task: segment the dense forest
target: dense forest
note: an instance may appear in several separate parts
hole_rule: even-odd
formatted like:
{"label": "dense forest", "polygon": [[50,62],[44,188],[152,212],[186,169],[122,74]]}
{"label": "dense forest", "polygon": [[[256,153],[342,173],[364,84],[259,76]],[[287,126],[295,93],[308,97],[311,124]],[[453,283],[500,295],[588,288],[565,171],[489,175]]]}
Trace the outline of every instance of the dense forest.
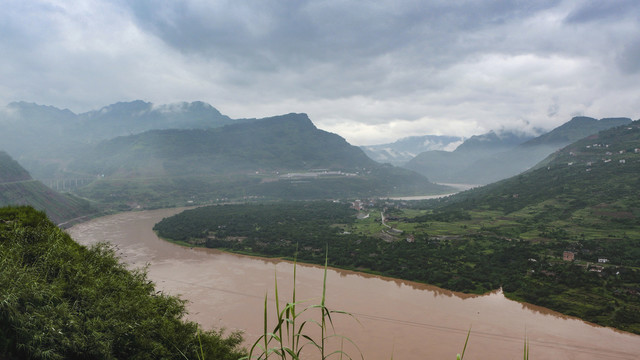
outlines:
{"label": "dense forest", "polygon": [[143,271],[129,271],[117,260],[112,249],[105,245],[87,248],[78,244],[48,220],[44,214],[29,207],[0,207],[0,359],[195,359],[203,352],[215,359],[237,359],[244,354],[238,346],[242,340],[238,334],[224,335],[215,330],[201,331],[196,323],[182,320],[185,310],[184,301],[157,291]]}
{"label": "dense forest", "polygon": [[[610,242],[564,240],[560,235],[556,240],[535,242],[505,237],[489,229],[478,231],[467,226],[466,233],[450,236],[429,233],[431,223],[453,224],[457,221],[471,221],[462,213],[441,217],[424,218],[423,212],[407,209],[388,208],[390,203],[371,204],[366,218],[346,204],[324,201],[212,206],[193,209],[163,220],[154,227],[160,236],[194,246],[203,246],[245,253],[291,258],[295,256],[302,261],[321,264],[325,258],[325,249],[329,249],[328,261],[331,266],[368,272],[437,285],[451,290],[480,293],[502,288],[507,296],[540,305],[593,322],[640,334],[640,279],[638,246],[632,239]],[[574,249],[582,263],[562,261],[562,255],[568,249]],[[605,256],[607,264],[587,264]],[[374,216],[380,212],[386,212],[386,223]]]}

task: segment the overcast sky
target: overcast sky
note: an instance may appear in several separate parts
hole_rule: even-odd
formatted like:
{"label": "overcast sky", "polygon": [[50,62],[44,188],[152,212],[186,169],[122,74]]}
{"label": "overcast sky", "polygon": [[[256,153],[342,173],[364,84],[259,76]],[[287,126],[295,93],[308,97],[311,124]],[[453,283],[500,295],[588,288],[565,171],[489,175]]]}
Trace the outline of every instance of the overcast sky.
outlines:
{"label": "overcast sky", "polygon": [[230,117],[264,117],[293,112],[306,112],[319,128],[339,134],[355,145],[380,144],[408,136],[429,134],[468,136],[496,129],[551,129],[578,115],[601,117],[626,116],[635,119],[640,118],[640,0],[563,1],[559,0],[485,1],[418,1],[384,0],[369,1],[237,0],[224,1],[208,0],[0,0],[0,105],[20,100],[69,109],[77,113],[100,108],[119,101],[144,100],[158,104],[197,100],[206,101]]}

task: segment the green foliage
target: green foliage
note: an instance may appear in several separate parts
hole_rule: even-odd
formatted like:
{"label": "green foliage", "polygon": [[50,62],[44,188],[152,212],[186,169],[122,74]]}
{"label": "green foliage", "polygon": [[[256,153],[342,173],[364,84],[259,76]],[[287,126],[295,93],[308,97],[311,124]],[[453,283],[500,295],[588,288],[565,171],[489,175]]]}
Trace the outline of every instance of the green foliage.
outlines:
{"label": "green foliage", "polygon": [[144,271],[128,271],[116,258],[112,249],[104,244],[90,249],[77,244],[66,234],[49,222],[44,214],[27,207],[15,208],[0,209],[0,340],[0,358],[11,359],[23,358],[46,359],[100,358],[113,359],[182,359],[183,355],[194,359],[201,348],[210,359],[236,359],[243,354],[238,348],[241,338],[237,333],[225,338],[219,331],[200,331],[195,323],[182,321],[185,310],[183,300],[156,291],[152,282],[148,280]]}
{"label": "green foliage", "polygon": [[[185,211],[172,217],[164,219],[153,227],[161,237],[182,241],[202,240],[233,241],[238,238],[248,238],[267,241],[281,239],[291,242],[291,248],[295,253],[296,239],[312,238],[318,241],[339,233],[340,229],[331,225],[351,223],[355,222],[355,211],[346,204],[335,203],[327,201],[314,201],[312,202],[292,202],[257,204],[231,204],[202,207]],[[306,243],[300,242],[301,247]]]}
{"label": "green foliage", "polygon": [[[451,211],[431,214],[426,224],[422,212],[394,210],[393,226],[413,234],[413,242],[406,241],[404,236],[380,237],[386,228],[372,217],[357,221],[348,205],[329,202],[292,202],[288,203],[212,206],[187,211],[158,223],[155,228],[161,236],[191,244],[266,256],[292,257],[296,255],[302,261],[319,264],[324,262],[324,248],[328,245],[332,250],[327,262],[332,266],[379,274],[437,285],[451,290],[479,293],[502,288],[508,296],[544,306],[594,322],[640,333],[640,323],[634,321],[625,309],[635,308],[640,301],[636,288],[632,284],[640,282],[640,273],[637,269],[640,248],[634,239],[599,240],[585,239],[566,240],[567,232],[562,229],[549,228],[544,230],[556,240],[534,242],[518,238],[518,233],[527,227],[500,217],[501,212]],[[597,261],[598,257],[606,257],[616,267],[609,267],[600,272],[593,272],[585,267],[561,262],[562,251],[573,248],[579,260]],[[440,235],[451,234],[454,229],[458,235]]]}
{"label": "green foliage", "polygon": [[[277,320],[273,330],[269,332],[267,298],[265,294],[264,311],[264,332],[254,343],[250,349],[249,354],[240,360],[261,359],[268,359],[270,355],[283,360],[289,359],[294,360],[303,359],[303,351],[306,347],[316,351],[322,360],[328,359],[333,357],[353,359],[343,349],[331,350],[328,343],[332,340],[338,340],[342,346],[345,341],[357,347],[349,338],[336,334],[333,325],[333,316],[338,315],[353,316],[347,312],[331,310],[326,306],[327,270],[327,251],[325,255],[324,276],[321,299],[319,304],[305,305],[303,309],[298,311],[305,303],[296,299],[296,263],[294,262],[294,270],[292,300],[281,309],[279,299],[277,277],[275,279],[275,296]],[[314,339],[308,330],[311,328],[319,327],[320,333],[319,338]],[[305,319],[305,315],[320,310],[320,321],[316,320],[313,316]],[[309,349],[304,356],[309,356]]]}

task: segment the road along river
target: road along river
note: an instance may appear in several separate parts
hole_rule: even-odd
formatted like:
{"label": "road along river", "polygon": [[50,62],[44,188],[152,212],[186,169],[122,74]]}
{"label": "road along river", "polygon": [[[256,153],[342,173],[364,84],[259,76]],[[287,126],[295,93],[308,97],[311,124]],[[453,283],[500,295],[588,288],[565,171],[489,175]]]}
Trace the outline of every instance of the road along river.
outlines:
{"label": "road along river", "polygon": [[[529,339],[531,359],[640,359],[640,336],[594,325],[539,307],[508,300],[499,291],[479,297],[457,293],[422,284],[339,270],[329,270],[327,276],[327,306],[331,309],[351,312],[357,320],[337,314],[333,317],[337,333],[347,336],[357,344],[365,359],[454,359],[462,350],[468,329],[472,330],[464,359],[521,359],[525,337]],[[178,213],[181,209],[161,209],[152,211],[130,212],[99,218],[72,227],[67,232],[79,243],[89,245],[98,242],[110,242],[116,247],[118,255],[132,268],[148,266],[148,275],[160,290],[180,296],[188,301],[189,318],[208,328],[225,328],[229,331],[242,330],[247,343],[252,342],[262,333],[265,293],[269,299],[269,312],[274,310],[274,277],[277,273],[280,302],[290,301],[293,279],[293,266],[290,262],[230,254],[208,249],[182,247],[159,239],[152,230],[153,225],[163,218]],[[319,303],[322,292],[323,268],[298,264],[296,290],[298,299],[310,299],[309,304]],[[350,355],[360,358],[356,349],[345,346]]]}

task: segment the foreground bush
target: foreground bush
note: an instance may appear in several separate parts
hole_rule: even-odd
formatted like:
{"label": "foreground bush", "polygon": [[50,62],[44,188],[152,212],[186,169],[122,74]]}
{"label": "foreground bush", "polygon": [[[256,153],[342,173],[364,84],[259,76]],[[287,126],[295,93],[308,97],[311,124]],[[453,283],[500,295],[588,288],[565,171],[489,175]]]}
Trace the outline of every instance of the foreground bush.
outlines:
{"label": "foreground bush", "polygon": [[195,323],[182,320],[185,313],[184,300],[155,291],[153,283],[148,280],[144,271],[128,271],[116,258],[112,249],[105,245],[87,248],[76,243],[66,234],[51,223],[44,214],[28,207],[0,208],[0,359],[32,358],[43,359],[194,359],[204,356],[213,359],[237,359],[245,354],[239,347],[241,336],[235,333],[225,337],[219,331],[200,331]]}

